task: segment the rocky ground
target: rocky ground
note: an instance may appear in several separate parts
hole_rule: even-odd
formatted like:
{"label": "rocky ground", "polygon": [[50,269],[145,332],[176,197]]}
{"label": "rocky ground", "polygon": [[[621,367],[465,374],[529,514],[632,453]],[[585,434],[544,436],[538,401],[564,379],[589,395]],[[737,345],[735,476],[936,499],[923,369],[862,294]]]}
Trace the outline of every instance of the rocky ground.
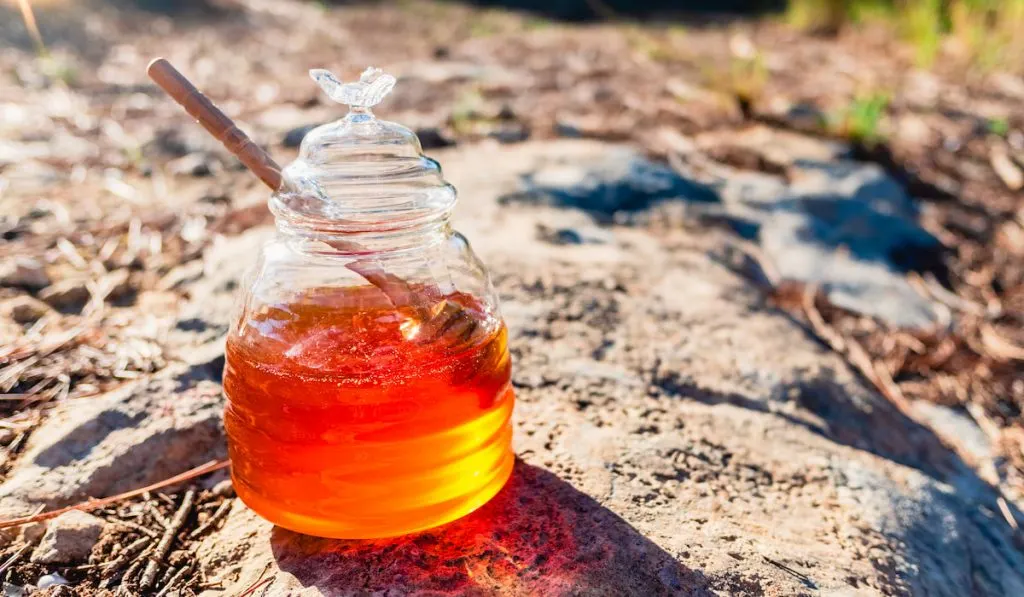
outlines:
{"label": "rocky ground", "polygon": [[[138,489],[210,462],[203,475],[52,520],[4,528],[2,572],[7,594],[43,587],[51,594],[140,593],[234,595],[465,594],[1024,595],[1024,554],[1020,530],[1024,234],[1020,199],[1024,80],[1010,72],[979,75],[949,59],[932,74],[915,70],[892,38],[863,30],[832,40],[807,37],[773,23],[650,28],[624,23],[577,27],[514,14],[416,3],[355,8],[252,0],[174,14],[44,3],[36,8],[50,55],[39,59],[12,8],[0,8],[2,96],[0,128],[1,388],[5,392],[0,433],[4,449],[0,518],[12,519]],[[307,538],[265,524],[234,498],[222,462],[221,343],[240,276],[260,243],[272,233],[261,187],[143,78],[145,63],[165,54],[282,161],[290,160],[304,130],[342,115],[319,97],[304,69],[322,65],[350,76],[372,63],[401,76],[379,115],[414,126],[461,194],[455,222],[490,267],[510,330],[515,363],[517,468],[508,486],[482,510],[436,531],[390,541],[350,542]],[[852,133],[846,115],[868,88],[892,93],[875,145]]]}

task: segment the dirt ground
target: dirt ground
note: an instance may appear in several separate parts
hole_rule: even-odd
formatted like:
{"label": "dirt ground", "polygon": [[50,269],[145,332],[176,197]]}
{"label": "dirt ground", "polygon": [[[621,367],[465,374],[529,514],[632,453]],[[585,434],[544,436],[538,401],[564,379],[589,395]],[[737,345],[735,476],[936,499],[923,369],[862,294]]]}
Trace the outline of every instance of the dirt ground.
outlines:
{"label": "dirt ground", "polygon": [[[677,17],[659,22],[559,23],[532,14],[415,1],[352,6],[296,1],[242,0],[209,6],[195,1],[172,13],[117,3],[34,2],[46,52],[40,53],[14,5],[0,5],[0,387],[0,470],[6,479],[40,428],[61,404],[85,402],[178,366],[183,314],[205,276],[204,259],[221,243],[267,221],[265,189],[144,77],[151,58],[165,56],[283,163],[292,160],[303,128],[342,116],[308,79],[307,68],[327,67],[349,81],[370,64],[400,77],[395,94],[382,106],[388,118],[416,129],[426,147],[501,146],[569,137],[629,143],[656,160],[691,172],[709,165],[787,177],[789,164],[743,142],[752,126],[848,142],[856,159],[879,165],[919,202],[921,225],[943,243],[932,264],[906,272],[914,286],[946,309],[947,325],[927,330],[899,330],[829,304],[815,289],[772,278],[771,267],[751,251],[738,267],[780,313],[800,323],[902,412],[917,400],[948,406],[972,420],[998,452],[990,463],[965,462],[1009,504],[1024,504],[1024,145],[1024,80],[1020,73],[977,70],[951,46],[930,72],[914,67],[913,51],[883,28],[848,29],[831,38],[798,32],[775,19]],[[167,495],[157,493],[114,504],[93,513],[125,524],[103,536],[90,563],[65,572],[81,595],[100,590],[113,575],[133,575],[130,546],[175,516],[188,490],[195,493],[181,541],[154,586],[171,586],[174,573],[195,569],[198,542],[228,515],[230,489],[207,477]],[[6,582],[32,582],[47,570],[26,560],[22,542],[12,541],[4,552]],[[530,287],[531,272],[516,272],[498,287],[508,295]],[[594,306],[562,305],[563,310],[602,311],[600,289]],[[970,451],[946,434],[944,443],[961,457]],[[862,114],[885,97],[878,121]],[[198,591],[203,580],[188,585],[182,572],[180,590]],[[533,347],[518,355],[529,364]],[[898,582],[881,592],[901,593]]]}

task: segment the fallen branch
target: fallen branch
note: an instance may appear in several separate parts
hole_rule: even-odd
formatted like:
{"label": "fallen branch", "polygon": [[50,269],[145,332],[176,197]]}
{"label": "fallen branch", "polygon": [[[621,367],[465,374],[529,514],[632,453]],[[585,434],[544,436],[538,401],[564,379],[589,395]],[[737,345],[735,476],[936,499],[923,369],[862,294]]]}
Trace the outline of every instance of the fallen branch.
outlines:
{"label": "fallen branch", "polygon": [[191,489],[186,492],[179,508],[168,525],[155,550],[154,554],[149,557],[139,587],[143,591],[150,589],[156,581],[160,567],[170,550],[176,536],[183,526],[186,520],[191,513],[195,503],[196,491]]}
{"label": "fallen branch", "polygon": [[[170,523],[157,508],[154,504],[152,498],[147,495],[142,496],[147,500],[145,510],[157,523],[161,528],[166,529],[170,524]],[[172,501],[171,506],[174,507],[175,505]]]}
{"label": "fallen branch", "polygon": [[26,543],[7,560],[0,565],[0,575],[2,575],[22,557],[26,553],[30,550],[32,546],[30,543]]}
{"label": "fallen branch", "polygon": [[274,574],[267,578],[264,578],[271,566],[271,562],[268,562],[263,569],[255,581],[246,589],[241,593],[240,593],[238,597],[247,597],[253,593],[262,586],[274,580],[275,576]]}
{"label": "fallen branch", "polygon": [[133,592],[129,590],[129,583],[132,583],[132,579],[141,567],[144,560],[140,559],[132,563],[121,579],[121,583],[119,587],[118,595],[129,595]]}
{"label": "fallen branch", "polygon": [[228,467],[230,463],[229,459],[219,461],[211,461],[183,473],[142,488],[105,498],[95,499],[71,506],[37,514],[8,520],[0,522],[0,530],[17,527],[32,523],[51,519],[70,511],[75,510],[87,511],[95,509],[138,496],[151,491],[186,481],[205,474]]}
{"label": "fallen branch", "polygon": [[845,336],[826,323],[814,303],[818,287],[813,285],[806,288],[802,304],[804,312],[816,335],[836,352],[842,356],[885,397],[891,401],[898,410],[911,419],[916,421],[908,401],[894,381],[883,363],[874,361],[860,343],[852,337]]}
{"label": "fallen branch", "polygon": [[134,569],[127,571],[122,576],[121,571],[133,565],[137,569],[137,564],[142,561],[142,558],[147,555],[152,546],[151,540],[146,536],[130,545],[114,560],[103,565],[108,568],[104,572],[105,578],[100,584],[101,589],[108,589],[114,587],[122,578],[126,578],[131,575],[128,573],[134,573]]}
{"label": "fallen branch", "polygon": [[144,526],[130,521],[119,519],[108,519],[108,522],[143,534],[152,539],[158,538],[158,534]]}
{"label": "fallen branch", "polygon": [[1024,347],[1018,346],[1000,335],[992,326],[986,324],[981,327],[980,332],[981,343],[985,354],[994,360],[1002,362],[1013,360],[1024,361]]}
{"label": "fallen branch", "polygon": [[256,591],[264,586],[269,584],[273,581],[275,577],[273,575],[269,577],[256,582],[242,593],[238,597],[247,597],[252,594]]}
{"label": "fallen branch", "polygon": [[815,300],[819,289],[818,285],[809,285],[805,287],[802,299],[802,305],[805,315],[810,323],[815,334],[837,353],[844,355],[847,351],[847,344],[844,340],[843,336],[832,327],[828,325],[820,313],[815,304]]}
{"label": "fallen branch", "polygon": [[178,569],[176,573],[173,574],[163,587],[156,595],[156,597],[161,597],[173,589],[184,579],[190,570],[190,566],[186,565]]}
{"label": "fallen branch", "polygon": [[1014,516],[1011,509],[1010,509],[1006,500],[1001,494],[997,499],[997,503],[1002,514],[1010,526],[1015,532],[1019,529],[1019,525]]}
{"label": "fallen branch", "polygon": [[220,505],[210,518],[205,521],[202,525],[190,533],[189,538],[194,539],[199,537],[212,528],[223,518],[224,518],[230,509],[233,500],[229,499],[225,499]]}
{"label": "fallen branch", "polygon": [[128,545],[119,555],[117,559],[102,565],[117,570],[124,567],[117,564],[122,560],[128,561],[140,554],[142,554],[151,543],[150,537],[143,537]]}
{"label": "fallen branch", "polygon": [[763,555],[762,558],[768,563],[776,567],[797,579],[805,586],[812,589],[816,589],[817,587],[816,583],[808,576],[782,563]]}

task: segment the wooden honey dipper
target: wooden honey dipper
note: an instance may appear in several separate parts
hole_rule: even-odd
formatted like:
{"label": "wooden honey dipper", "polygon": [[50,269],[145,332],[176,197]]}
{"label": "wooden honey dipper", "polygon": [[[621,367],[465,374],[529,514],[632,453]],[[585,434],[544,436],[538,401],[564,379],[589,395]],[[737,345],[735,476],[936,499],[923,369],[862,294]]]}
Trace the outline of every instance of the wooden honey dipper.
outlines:
{"label": "wooden honey dipper", "polygon": [[147,68],[147,75],[181,106],[273,191],[278,191],[282,183],[281,168],[270,156],[235,125],[233,121],[219,109],[184,76],[164,58],[157,58],[150,62]]}

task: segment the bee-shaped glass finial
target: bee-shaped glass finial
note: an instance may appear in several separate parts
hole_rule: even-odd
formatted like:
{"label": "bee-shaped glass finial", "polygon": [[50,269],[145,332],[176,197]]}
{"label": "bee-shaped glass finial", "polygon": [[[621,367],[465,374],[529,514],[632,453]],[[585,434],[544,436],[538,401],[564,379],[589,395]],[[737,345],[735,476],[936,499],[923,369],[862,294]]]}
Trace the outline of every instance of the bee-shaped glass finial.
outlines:
{"label": "bee-shaped glass finial", "polygon": [[327,70],[321,69],[313,69],[309,71],[310,76],[327,94],[333,100],[350,106],[354,108],[369,108],[378,104],[391,90],[395,86],[396,78],[377,68],[369,67],[361,75],[359,81],[350,83],[344,83]]}

